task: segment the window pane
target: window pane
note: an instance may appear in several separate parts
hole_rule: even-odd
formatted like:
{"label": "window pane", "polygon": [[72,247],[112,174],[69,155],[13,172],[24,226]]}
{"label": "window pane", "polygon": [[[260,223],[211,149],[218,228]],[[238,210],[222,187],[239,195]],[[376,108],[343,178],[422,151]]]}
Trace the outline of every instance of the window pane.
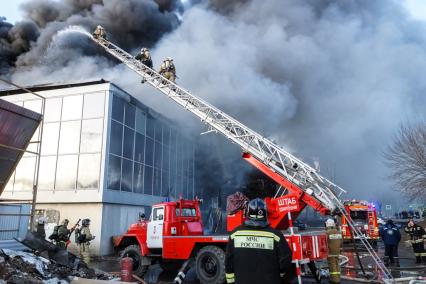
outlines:
{"label": "window pane", "polygon": [[38,99],[36,100],[25,101],[24,104],[24,108],[26,108],[38,113],[41,113],[42,103],[41,99]]}
{"label": "window pane", "polygon": [[58,159],[56,177],[56,184],[55,188],[61,190],[74,190],[76,185],[77,171],[78,155],[67,155],[65,156],[59,156]]}
{"label": "window pane", "polygon": [[170,128],[165,125],[163,125],[163,137],[162,137],[163,139],[162,144],[168,147],[171,145],[169,145],[170,141]]}
{"label": "window pane", "polygon": [[131,129],[127,127],[124,127],[124,131],[123,150],[123,156],[129,159],[133,159],[133,155],[134,137],[134,131]]}
{"label": "window pane", "polygon": [[152,186],[153,174],[153,170],[151,167],[147,166],[145,166],[144,171],[144,193],[147,194],[152,195]]}
{"label": "window pane", "polygon": [[146,117],[145,113],[143,113],[140,109],[136,109],[136,131],[140,133],[145,135],[146,123]]}
{"label": "window pane", "polygon": [[153,195],[160,196],[161,194],[161,170],[157,169],[154,169],[154,180],[153,191],[154,189]]}
{"label": "window pane", "polygon": [[130,127],[133,128],[135,128],[135,106],[132,105],[128,103],[126,103],[125,106],[125,124]]}
{"label": "window pane", "polygon": [[161,144],[162,142],[162,123],[161,123],[158,121],[156,121],[155,128],[155,140],[160,142]]}
{"label": "window pane", "polygon": [[58,121],[60,120],[61,113],[62,99],[63,98],[54,98],[50,99],[47,99],[46,101],[44,119],[45,122]]}
{"label": "window pane", "polygon": [[114,95],[113,95],[112,114],[112,118],[120,122],[123,122],[124,110],[124,101],[120,98]]}
{"label": "window pane", "polygon": [[146,138],[146,143],[145,160],[145,164],[151,166],[153,165],[154,153],[154,141],[151,139],[150,138]]}
{"label": "window pane", "polygon": [[79,119],[81,118],[83,101],[83,96],[81,95],[77,95],[79,96],[72,96],[64,97],[63,100],[62,117],[62,121],[68,120]]}
{"label": "window pane", "polygon": [[148,117],[146,128],[146,135],[149,137],[154,139],[155,129],[155,119],[151,117]]}
{"label": "window pane", "polygon": [[67,122],[62,122],[61,124],[61,128],[59,148],[59,152],[60,154],[67,153],[78,153],[79,150],[80,134],[81,121],[71,121]]}
{"label": "window pane", "polygon": [[100,154],[83,154],[85,155],[80,155],[79,162],[77,187],[80,189],[99,189],[99,178],[100,158]]}
{"label": "window pane", "polygon": [[121,156],[122,155],[122,151],[123,131],[123,126],[115,121],[111,121],[111,125],[110,144],[110,152],[117,155]]}
{"label": "window pane", "polygon": [[155,142],[155,155],[154,166],[157,168],[161,168],[162,154],[162,147],[160,143],[159,142]]}
{"label": "window pane", "polygon": [[32,190],[33,184],[33,178],[35,167],[35,157],[23,157],[19,163],[16,170],[15,180],[14,191],[18,191],[27,190],[29,191]]}
{"label": "window pane", "polygon": [[169,170],[169,148],[163,146],[163,159],[162,166],[165,170]]}
{"label": "window pane", "polygon": [[82,131],[81,135],[82,135],[81,139],[80,152],[100,152],[102,145],[102,137],[103,119],[93,119],[89,120],[82,120]]}
{"label": "window pane", "polygon": [[93,118],[102,117],[104,116],[105,94],[103,93],[92,93],[90,94],[85,94],[84,97],[83,118]]}
{"label": "window pane", "polygon": [[171,190],[169,184],[169,172],[167,171],[163,171],[162,174],[162,191],[161,195],[166,197],[169,196]]}
{"label": "window pane", "polygon": [[144,163],[144,158],[145,140],[145,136],[141,134],[137,133],[136,134],[135,149],[135,153],[134,160],[141,163]]}
{"label": "window pane", "polygon": [[114,190],[120,190],[121,170],[121,158],[111,155],[109,157],[109,162],[108,183],[108,188]]}
{"label": "window pane", "polygon": [[138,163],[134,163],[134,167],[133,186],[133,192],[138,193],[143,193],[143,171],[144,167],[143,165]]}
{"label": "window pane", "polygon": [[56,156],[50,156],[48,157],[41,157],[40,163],[39,182],[39,188],[42,189],[53,190],[54,188],[55,171],[56,167]]}
{"label": "window pane", "polygon": [[132,179],[133,165],[132,161],[126,160],[128,159],[123,159],[122,163],[122,172],[121,189],[122,191],[126,191],[131,192],[132,190]]}
{"label": "window pane", "polygon": [[44,124],[43,130],[42,147],[42,155],[52,155],[50,154],[56,155],[57,153],[59,134],[59,122],[55,123],[48,123]]}

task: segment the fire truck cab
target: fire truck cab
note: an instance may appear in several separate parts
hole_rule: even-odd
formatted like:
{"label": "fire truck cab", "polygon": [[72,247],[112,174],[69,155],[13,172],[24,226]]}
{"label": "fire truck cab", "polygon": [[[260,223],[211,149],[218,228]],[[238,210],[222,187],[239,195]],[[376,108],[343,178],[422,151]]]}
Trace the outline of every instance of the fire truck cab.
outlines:
{"label": "fire truck cab", "polygon": [[[366,201],[354,200],[350,201],[344,201],[344,205],[346,209],[354,223],[354,226],[373,244],[375,244],[379,238],[379,231],[377,215],[375,205]],[[344,215],[341,219],[341,223],[342,235],[344,240],[348,241],[352,239],[350,229],[347,223],[348,223]]]}

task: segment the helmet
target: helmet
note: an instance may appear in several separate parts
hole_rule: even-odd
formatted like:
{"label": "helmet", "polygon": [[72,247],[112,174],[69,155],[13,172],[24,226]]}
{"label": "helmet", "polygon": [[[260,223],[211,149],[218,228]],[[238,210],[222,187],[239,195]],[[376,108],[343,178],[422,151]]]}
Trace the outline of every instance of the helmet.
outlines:
{"label": "helmet", "polygon": [[61,223],[61,225],[67,226],[69,224],[69,220],[68,219],[64,219]]}
{"label": "helmet", "polygon": [[98,26],[95,28],[99,29],[103,29],[104,28],[100,25],[96,25]]}
{"label": "helmet", "polygon": [[165,61],[173,61],[173,58],[170,57],[166,57]]}
{"label": "helmet", "polygon": [[82,222],[82,226],[89,226],[90,224],[90,219],[83,219]]}
{"label": "helmet", "polygon": [[394,224],[392,219],[388,219],[390,220],[387,220],[386,224],[389,225],[393,225]]}
{"label": "helmet", "polygon": [[330,227],[334,227],[336,226],[335,222],[332,218],[328,218],[325,223],[325,225],[327,228]]}
{"label": "helmet", "polygon": [[265,203],[263,199],[257,198],[252,200],[248,203],[247,214],[247,218],[249,219],[245,221],[245,224],[249,226],[260,227],[265,227],[268,225],[267,216],[267,208]]}
{"label": "helmet", "polygon": [[148,51],[148,48],[144,47],[141,49],[141,53],[146,52],[144,51]]}
{"label": "helmet", "polygon": [[42,216],[38,218],[37,223],[41,225],[44,225],[46,222],[46,218],[43,216]]}

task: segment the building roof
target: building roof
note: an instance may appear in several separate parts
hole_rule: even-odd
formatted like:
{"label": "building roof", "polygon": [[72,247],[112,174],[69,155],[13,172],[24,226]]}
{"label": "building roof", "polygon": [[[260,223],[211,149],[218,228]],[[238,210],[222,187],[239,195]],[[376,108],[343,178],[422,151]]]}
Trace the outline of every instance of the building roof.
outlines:
{"label": "building roof", "polygon": [[[91,81],[77,82],[73,83],[59,84],[52,83],[35,85],[31,86],[25,86],[25,88],[33,92],[36,92],[52,90],[69,88],[100,84],[109,83],[111,82],[101,79],[99,80]],[[18,88],[12,88],[10,89],[6,89],[0,90],[0,97],[12,95],[21,94],[26,91]]]}

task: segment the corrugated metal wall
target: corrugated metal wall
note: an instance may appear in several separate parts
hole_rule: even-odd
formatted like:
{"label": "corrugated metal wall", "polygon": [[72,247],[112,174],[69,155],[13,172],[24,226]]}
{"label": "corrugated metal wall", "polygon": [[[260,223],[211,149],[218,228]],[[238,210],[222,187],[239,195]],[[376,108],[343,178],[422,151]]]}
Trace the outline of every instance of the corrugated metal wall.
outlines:
{"label": "corrugated metal wall", "polygon": [[[10,240],[14,238],[24,238],[27,232],[29,223],[31,204],[0,204],[0,241],[5,240]],[[27,216],[23,216],[19,214],[27,214]]]}

